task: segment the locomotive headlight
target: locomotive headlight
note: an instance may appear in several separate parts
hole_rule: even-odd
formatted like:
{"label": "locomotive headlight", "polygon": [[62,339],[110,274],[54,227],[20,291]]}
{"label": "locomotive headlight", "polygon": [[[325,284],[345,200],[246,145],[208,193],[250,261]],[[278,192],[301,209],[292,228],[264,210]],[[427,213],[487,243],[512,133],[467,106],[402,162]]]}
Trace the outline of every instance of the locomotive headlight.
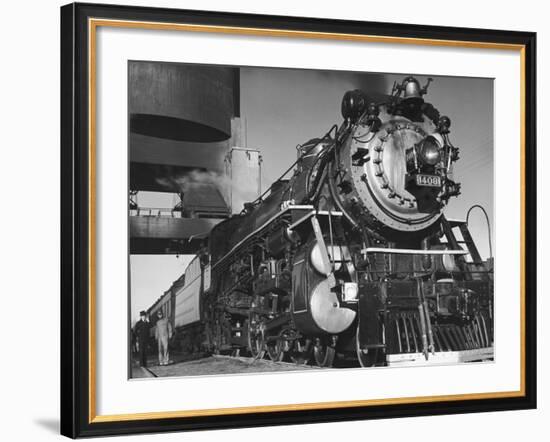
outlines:
{"label": "locomotive headlight", "polygon": [[419,154],[421,159],[423,163],[431,166],[435,165],[439,162],[441,158],[440,147],[441,147],[437,139],[432,136],[427,136],[422,142],[419,150]]}
{"label": "locomotive headlight", "polygon": [[353,282],[346,282],[344,283],[343,292],[343,297],[344,301],[352,301],[357,299],[358,293],[358,284]]}

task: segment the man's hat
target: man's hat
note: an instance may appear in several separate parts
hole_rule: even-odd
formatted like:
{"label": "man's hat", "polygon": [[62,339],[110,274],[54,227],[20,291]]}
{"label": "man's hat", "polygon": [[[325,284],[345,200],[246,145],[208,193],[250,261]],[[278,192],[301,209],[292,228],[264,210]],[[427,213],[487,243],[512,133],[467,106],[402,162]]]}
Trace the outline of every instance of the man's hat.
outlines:
{"label": "man's hat", "polygon": [[140,316],[146,316],[146,311],[142,310],[140,313]]}

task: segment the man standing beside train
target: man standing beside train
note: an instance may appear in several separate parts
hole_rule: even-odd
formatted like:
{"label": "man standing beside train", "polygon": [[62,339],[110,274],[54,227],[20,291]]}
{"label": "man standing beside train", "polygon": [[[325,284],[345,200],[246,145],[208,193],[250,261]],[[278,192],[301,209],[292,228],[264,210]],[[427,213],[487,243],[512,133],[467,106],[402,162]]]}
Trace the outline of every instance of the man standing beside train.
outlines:
{"label": "man standing beside train", "polygon": [[170,361],[169,362],[169,358],[168,343],[172,336],[173,332],[172,325],[168,318],[164,318],[162,311],[159,310],[157,314],[158,318],[156,323],[155,336],[157,340],[158,347],[159,365],[168,365]]}
{"label": "man standing beside train", "polygon": [[147,366],[147,345],[150,333],[150,325],[147,320],[145,311],[140,311],[140,320],[136,322],[134,330],[137,340],[139,356],[139,360],[140,366],[145,367]]}

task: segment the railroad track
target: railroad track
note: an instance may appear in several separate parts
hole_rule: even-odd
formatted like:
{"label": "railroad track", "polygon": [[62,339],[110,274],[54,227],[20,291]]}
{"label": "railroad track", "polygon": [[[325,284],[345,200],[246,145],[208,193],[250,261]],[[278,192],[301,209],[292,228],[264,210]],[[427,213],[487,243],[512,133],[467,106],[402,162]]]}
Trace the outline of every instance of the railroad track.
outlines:
{"label": "railroad track", "polygon": [[142,369],[153,377],[159,377],[148,367],[141,367]]}

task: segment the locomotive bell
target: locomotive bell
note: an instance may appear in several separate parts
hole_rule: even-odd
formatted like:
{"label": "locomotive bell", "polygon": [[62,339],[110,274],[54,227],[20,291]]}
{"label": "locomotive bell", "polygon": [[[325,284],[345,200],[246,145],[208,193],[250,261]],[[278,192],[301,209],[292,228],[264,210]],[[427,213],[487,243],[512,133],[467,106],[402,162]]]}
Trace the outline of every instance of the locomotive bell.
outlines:
{"label": "locomotive bell", "polygon": [[407,77],[404,81],[404,85],[403,100],[409,103],[421,103],[425,100],[422,98],[423,92],[421,87],[418,81],[413,77]]}

